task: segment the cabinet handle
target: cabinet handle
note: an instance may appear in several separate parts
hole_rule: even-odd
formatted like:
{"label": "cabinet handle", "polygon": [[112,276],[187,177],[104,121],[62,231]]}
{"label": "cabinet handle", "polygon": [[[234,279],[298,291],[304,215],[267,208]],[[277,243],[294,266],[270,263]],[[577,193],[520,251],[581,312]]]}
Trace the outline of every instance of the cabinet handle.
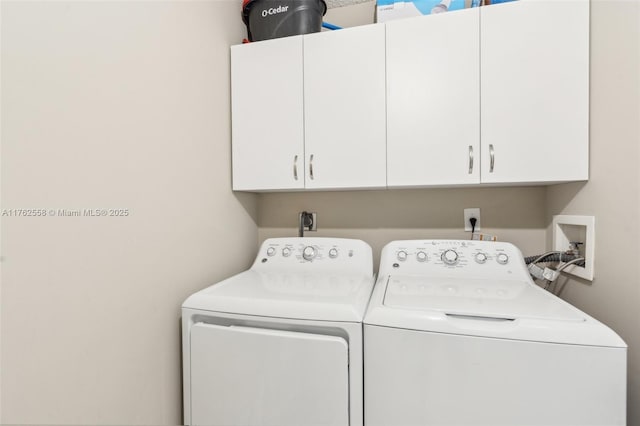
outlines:
{"label": "cabinet handle", "polygon": [[293,175],[295,180],[298,180],[298,174],[297,167],[298,155],[296,155],[294,156],[293,169]]}
{"label": "cabinet handle", "polygon": [[489,145],[490,161],[490,168],[489,172],[493,174],[495,161],[494,148],[492,144]]}
{"label": "cabinet handle", "polygon": [[474,160],[473,149],[472,145],[469,145],[469,165],[468,174],[472,174],[473,170]]}
{"label": "cabinet handle", "polygon": [[312,153],[310,156],[309,165],[310,179],[312,180],[314,179],[313,162],[314,156]]}

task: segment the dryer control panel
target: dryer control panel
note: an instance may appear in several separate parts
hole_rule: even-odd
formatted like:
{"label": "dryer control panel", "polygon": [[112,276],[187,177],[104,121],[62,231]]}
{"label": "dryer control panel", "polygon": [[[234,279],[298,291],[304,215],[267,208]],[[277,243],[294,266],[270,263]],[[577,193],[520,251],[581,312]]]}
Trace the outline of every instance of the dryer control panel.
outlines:
{"label": "dryer control panel", "polygon": [[511,279],[524,277],[528,279],[529,275],[520,250],[510,243],[472,240],[406,240],[393,242],[385,246],[382,252],[380,268],[380,276],[397,274],[441,277],[487,279]]}
{"label": "dryer control panel", "polygon": [[368,244],[360,240],[350,239],[309,237],[299,238],[274,238],[265,240],[262,245],[252,268],[258,270],[268,270],[272,269],[285,270],[296,270],[302,268],[306,271],[338,271],[373,274],[372,255],[372,249]]}

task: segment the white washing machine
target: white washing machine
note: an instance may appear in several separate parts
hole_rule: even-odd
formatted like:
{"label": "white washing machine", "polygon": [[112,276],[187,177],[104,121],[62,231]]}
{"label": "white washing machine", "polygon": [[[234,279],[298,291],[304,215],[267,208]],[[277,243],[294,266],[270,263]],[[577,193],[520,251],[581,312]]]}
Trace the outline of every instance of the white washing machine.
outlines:
{"label": "white washing machine", "polygon": [[278,238],[266,240],[262,245],[255,261],[250,269],[190,296],[182,305],[184,420],[187,425],[251,426],[256,425],[298,426],[303,425],[363,425],[363,362],[362,321],[374,284],[371,247],[359,240],[321,238]]}
{"label": "white washing machine", "polygon": [[603,324],[534,284],[530,278],[520,251],[509,243],[475,241],[394,241],[383,248],[379,276],[364,322],[365,356],[365,418],[367,426],[388,425],[528,425],[549,426],[624,425],[626,416],[626,346],[622,339]]}

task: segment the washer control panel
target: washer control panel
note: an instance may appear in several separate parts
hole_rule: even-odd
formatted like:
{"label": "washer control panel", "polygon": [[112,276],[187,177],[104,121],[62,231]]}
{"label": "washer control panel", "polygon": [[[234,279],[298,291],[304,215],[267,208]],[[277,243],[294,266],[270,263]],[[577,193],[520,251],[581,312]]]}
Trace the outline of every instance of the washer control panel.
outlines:
{"label": "washer control panel", "polygon": [[468,240],[405,240],[391,242],[383,249],[380,267],[380,277],[384,274],[400,274],[445,276],[465,278],[469,277],[484,278],[501,277],[514,279],[516,275],[529,276],[520,250],[512,244],[504,242],[499,242]]}
{"label": "washer control panel", "polygon": [[328,268],[343,269],[359,268],[363,269],[367,268],[372,274],[372,251],[370,246],[361,240],[333,238],[303,237],[301,238],[274,238],[265,240],[261,247],[254,263],[254,267],[260,266],[261,270],[278,268],[279,269],[295,268],[295,265],[306,265],[304,270],[313,270],[317,268],[324,271]]}

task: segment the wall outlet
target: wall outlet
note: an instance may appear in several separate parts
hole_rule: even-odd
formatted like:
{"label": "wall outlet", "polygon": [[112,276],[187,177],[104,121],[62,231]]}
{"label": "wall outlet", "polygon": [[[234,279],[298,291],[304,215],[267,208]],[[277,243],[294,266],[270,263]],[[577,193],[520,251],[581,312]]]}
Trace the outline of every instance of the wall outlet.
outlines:
{"label": "wall outlet", "polygon": [[595,233],[595,217],[591,216],[559,215],[555,215],[553,218],[552,228],[553,232],[553,245],[552,250],[565,251],[569,249],[571,242],[580,242],[579,249],[580,255],[585,258],[585,267],[573,265],[567,267],[563,272],[571,274],[587,280],[592,281],[594,276]]}
{"label": "wall outlet", "polygon": [[474,232],[477,232],[481,230],[480,208],[465,208],[464,211],[464,227],[465,231],[471,232],[472,230],[470,219],[475,217],[477,221],[475,227]]}
{"label": "wall outlet", "polygon": [[[312,218],[312,222],[311,227],[305,227],[305,231],[317,231],[317,213],[315,212],[310,212],[308,213]],[[300,212],[299,215],[299,221],[302,221],[302,212]]]}

